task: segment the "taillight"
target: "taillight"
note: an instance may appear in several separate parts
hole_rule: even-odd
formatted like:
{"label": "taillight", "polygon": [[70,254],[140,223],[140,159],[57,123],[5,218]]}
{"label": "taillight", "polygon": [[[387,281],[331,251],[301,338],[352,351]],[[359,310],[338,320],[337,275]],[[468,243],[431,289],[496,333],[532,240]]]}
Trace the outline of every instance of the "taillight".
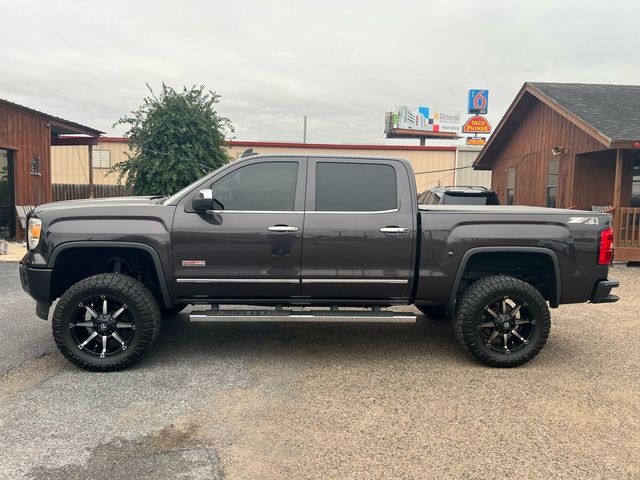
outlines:
{"label": "taillight", "polygon": [[598,265],[609,265],[613,258],[613,229],[610,227],[604,229],[599,232],[598,259]]}

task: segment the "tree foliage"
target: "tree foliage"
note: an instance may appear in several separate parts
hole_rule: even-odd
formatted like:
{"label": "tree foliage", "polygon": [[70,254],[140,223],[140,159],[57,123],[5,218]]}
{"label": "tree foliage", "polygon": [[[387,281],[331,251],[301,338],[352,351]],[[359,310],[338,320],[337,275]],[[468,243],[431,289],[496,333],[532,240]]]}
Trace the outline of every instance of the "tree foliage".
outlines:
{"label": "tree foliage", "polygon": [[215,108],[220,96],[211,91],[206,91],[203,86],[183,87],[181,93],[163,83],[161,91],[157,94],[148,86],[150,93],[144,100],[140,107],[118,121],[114,126],[121,125],[129,126],[125,135],[129,141],[130,152],[126,160],[113,166],[111,170],[120,173],[120,179],[126,174],[126,185],[132,188],[136,195],[167,195],[172,194],[211,171],[223,165],[230,160],[223,147],[226,133],[233,131],[230,121],[218,114]]}

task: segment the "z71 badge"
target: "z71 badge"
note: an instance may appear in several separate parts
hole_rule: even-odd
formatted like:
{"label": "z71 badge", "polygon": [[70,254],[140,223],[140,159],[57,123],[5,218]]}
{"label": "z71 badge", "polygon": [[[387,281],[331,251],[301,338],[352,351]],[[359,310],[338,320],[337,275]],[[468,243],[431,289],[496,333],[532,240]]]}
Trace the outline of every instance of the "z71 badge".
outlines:
{"label": "z71 badge", "polygon": [[597,217],[570,217],[568,223],[581,223],[587,225],[599,225],[599,221]]}

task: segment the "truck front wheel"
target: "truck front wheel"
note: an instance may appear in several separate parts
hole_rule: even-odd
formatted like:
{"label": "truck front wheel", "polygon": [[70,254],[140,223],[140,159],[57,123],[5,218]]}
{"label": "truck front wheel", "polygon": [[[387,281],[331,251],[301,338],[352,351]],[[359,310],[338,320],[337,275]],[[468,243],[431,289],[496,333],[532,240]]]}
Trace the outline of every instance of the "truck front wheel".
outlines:
{"label": "truck front wheel", "polygon": [[483,363],[497,367],[514,367],[526,363],[537,355],[546,343],[551,326],[549,309],[545,300],[538,290],[529,284],[513,277],[500,275],[482,278],[471,285],[464,293],[458,303],[454,327],[457,339],[466,350]]}
{"label": "truck front wheel", "polygon": [[107,273],[93,276],[80,281],[67,290],[59,300],[52,318],[53,336],[58,347],[67,359],[82,368],[94,371],[113,371],[128,368],[143,358],[157,337],[160,327],[160,313],[158,305],[151,292],[139,281],[131,277],[120,274]]}

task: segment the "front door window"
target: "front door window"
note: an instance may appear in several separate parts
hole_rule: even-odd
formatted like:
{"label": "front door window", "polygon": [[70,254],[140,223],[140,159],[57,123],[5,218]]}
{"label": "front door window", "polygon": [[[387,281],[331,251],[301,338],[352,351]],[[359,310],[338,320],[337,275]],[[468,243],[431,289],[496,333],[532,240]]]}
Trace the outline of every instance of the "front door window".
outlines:
{"label": "front door window", "polygon": [[298,173],[298,162],[265,162],[248,165],[235,170],[216,182],[212,185],[213,195],[217,209],[229,211],[294,211]]}

